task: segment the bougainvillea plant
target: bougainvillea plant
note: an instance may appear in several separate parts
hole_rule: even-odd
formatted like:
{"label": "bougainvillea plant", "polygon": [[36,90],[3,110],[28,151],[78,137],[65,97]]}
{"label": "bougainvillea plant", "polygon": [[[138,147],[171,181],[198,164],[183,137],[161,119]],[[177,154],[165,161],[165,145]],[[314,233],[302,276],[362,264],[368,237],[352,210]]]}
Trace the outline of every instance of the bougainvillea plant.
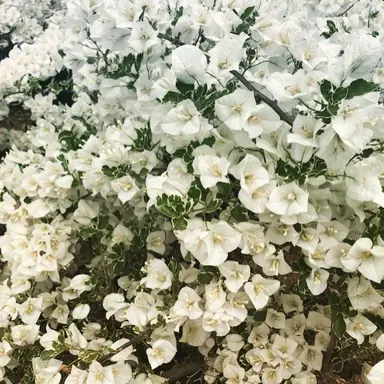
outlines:
{"label": "bougainvillea plant", "polygon": [[0,379],[9,384],[159,384],[168,382],[225,384],[297,384],[332,383],[333,374],[346,378],[361,376],[366,384],[384,384],[384,180],[384,61],[384,2],[377,0],[155,0],[70,0],[58,2],[35,0],[24,9],[24,1],[0,3],[0,84],[0,118],[8,121],[16,107],[28,116],[26,133],[4,129],[0,170],[1,275],[0,286]]}

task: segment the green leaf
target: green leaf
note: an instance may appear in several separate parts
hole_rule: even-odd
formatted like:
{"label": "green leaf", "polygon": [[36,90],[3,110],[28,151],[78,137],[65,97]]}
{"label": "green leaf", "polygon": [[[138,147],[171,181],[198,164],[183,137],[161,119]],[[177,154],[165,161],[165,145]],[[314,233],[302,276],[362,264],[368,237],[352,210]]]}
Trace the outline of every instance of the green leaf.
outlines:
{"label": "green leaf", "polygon": [[187,228],[188,223],[187,219],[183,217],[178,217],[180,218],[173,218],[171,219],[172,225],[175,230],[183,230]]}
{"label": "green leaf", "polygon": [[351,310],[347,313],[348,317],[356,317],[358,315],[358,311],[356,310]]}
{"label": "green leaf", "polygon": [[346,88],[347,90],[347,99],[350,99],[356,96],[360,96],[374,91],[378,88],[376,84],[372,82],[367,82],[366,80],[362,79],[358,79],[354,81]]}
{"label": "green leaf", "polygon": [[192,198],[195,202],[199,202],[201,198],[202,193],[200,189],[196,184],[197,183],[193,182],[188,192],[188,197]]}
{"label": "green leaf", "polygon": [[98,229],[102,230],[107,228],[107,227],[109,223],[109,216],[107,215],[103,215],[98,217]]}
{"label": "green leaf", "polygon": [[298,283],[299,289],[301,292],[305,292],[307,289],[307,284],[306,279],[308,276],[309,275],[305,274],[301,276]]}
{"label": "green leaf", "polygon": [[98,229],[92,226],[88,226],[90,227],[81,228],[79,232],[79,236],[84,240],[85,240],[92,237],[98,233],[99,231]]}
{"label": "green leaf", "polygon": [[174,26],[177,22],[179,18],[183,15],[183,11],[184,11],[183,7],[181,7],[177,9],[176,10],[174,17],[174,18],[171,24]]}
{"label": "green leaf", "polygon": [[330,32],[325,32],[321,35],[324,36],[326,38],[328,38],[334,34],[334,33],[338,31],[334,22],[330,20],[327,20],[327,24],[329,31]]}
{"label": "green leaf", "polygon": [[214,276],[212,274],[205,272],[200,272],[197,277],[198,282],[203,285],[205,285],[209,284],[212,280]]}
{"label": "green leaf", "polygon": [[338,291],[332,290],[330,294],[330,303],[332,315],[333,318],[335,318],[340,312],[341,314],[342,308],[341,296]]}
{"label": "green leaf", "polygon": [[47,360],[51,359],[52,355],[52,351],[42,351],[39,357],[40,357],[41,360]]}
{"label": "green leaf", "polygon": [[57,159],[61,164],[64,170],[68,173],[69,173],[68,162],[64,155],[62,154],[60,154],[57,158]]}
{"label": "green leaf", "polygon": [[341,87],[336,89],[333,95],[333,102],[336,103],[337,103],[342,100],[346,98],[348,98],[348,88],[345,88]]}
{"label": "green leaf", "polygon": [[174,207],[163,205],[158,205],[157,209],[164,215],[170,218],[177,218],[179,217],[179,213],[176,211]]}
{"label": "green leaf", "polygon": [[248,210],[240,205],[236,206],[231,210],[231,216],[236,220],[239,222],[243,222],[247,220],[248,216]]}
{"label": "green leaf", "polygon": [[229,183],[218,182],[216,186],[217,186],[220,197],[225,201],[229,200],[231,196],[232,192],[232,185]]}
{"label": "green leaf", "polygon": [[264,322],[266,318],[267,312],[268,311],[264,310],[262,311],[256,311],[253,316],[253,319],[259,322]]}
{"label": "green leaf", "polygon": [[170,91],[164,96],[162,101],[165,103],[170,102],[177,104],[182,101],[186,99],[186,97],[180,93]]}
{"label": "green leaf", "polygon": [[328,102],[332,102],[333,100],[332,101],[333,94],[335,90],[335,86],[330,82],[327,80],[325,80],[321,83],[320,88],[321,94],[323,95],[324,99]]}
{"label": "green leaf", "polygon": [[215,143],[216,140],[214,136],[212,136],[207,138],[202,141],[201,145],[206,145],[210,147],[212,147]]}
{"label": "green leaf", "polygon": [[194,85],[192,84],[187,84],[179,82],[176,83],[176,88],[179,90],[182,95],[186,95],[194,91]]}
{"label": "green leaf", "polygon": [[211,213],[217,211],[221,205],[223,201],[220,199],[212,199],[205,207],[204,212],[207,213]]}
{"label": "green leaf", "polygon": [[112,177],[113,177],[114,173],[114,168],[110,167],[106,165],[103,165],[102,168],[102,172],[105,176]]}
{"label": "green leaf", "polygon": [[242,21],[243,21],[249,17],[251,15],[255,8],[255,6],[252,6],[245,9],[245,10],[240,17]]}
{"label": "green leaf", "polygon": [[342,313],[338,313],[334,319],[333,321],[332,328],[335,335],[340,339],[341,339],[344,334],[346,330],[346,325],[344,319],[344,317]]}

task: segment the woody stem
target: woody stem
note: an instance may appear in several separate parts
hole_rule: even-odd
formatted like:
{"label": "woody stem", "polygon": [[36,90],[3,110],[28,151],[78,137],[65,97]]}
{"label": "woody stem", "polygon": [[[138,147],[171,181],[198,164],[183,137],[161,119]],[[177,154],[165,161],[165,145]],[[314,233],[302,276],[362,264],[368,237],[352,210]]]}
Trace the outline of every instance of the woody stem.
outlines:
{"label": "woody stem", "polygon": [[285,113],[277,104],[277,103],[266,96],[254,87],[247,79],[236,70],[229,71],[249,90],[253,92],[256,101],[261,101],[265,103],[277,113],[281,120],[285,122],[291,126],[293,126],[293,118]]}

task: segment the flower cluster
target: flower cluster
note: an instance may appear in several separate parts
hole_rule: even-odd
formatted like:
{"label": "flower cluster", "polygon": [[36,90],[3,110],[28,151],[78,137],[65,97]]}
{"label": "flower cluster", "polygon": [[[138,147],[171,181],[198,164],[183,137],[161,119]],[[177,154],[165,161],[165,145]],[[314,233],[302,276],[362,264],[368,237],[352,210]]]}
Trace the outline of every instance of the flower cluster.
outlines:
{"label": "flower cluster", "polygon": [[382,94],[384,87],[384,3],[378,0],[344,1],[312,0],[158,1],[68,0],[60,6],[45,1],[31,2],[36,24],[12,16],[19,9],[4,2],[7,18],[0,27],[18,42],[0,66],[0,115],[5,116],[18,102],[31,119],[28,131],[8,140],[11,147],[0,164],[1,281],[0,290],[0,379],[8,383],[75,384],[157,384],[185,379],[215,384],[314,384],[319,376],[331,372],[346,375],[348,364],[370,384],[384,383],[384,311],[382,289],[384,274],[384,110]]}

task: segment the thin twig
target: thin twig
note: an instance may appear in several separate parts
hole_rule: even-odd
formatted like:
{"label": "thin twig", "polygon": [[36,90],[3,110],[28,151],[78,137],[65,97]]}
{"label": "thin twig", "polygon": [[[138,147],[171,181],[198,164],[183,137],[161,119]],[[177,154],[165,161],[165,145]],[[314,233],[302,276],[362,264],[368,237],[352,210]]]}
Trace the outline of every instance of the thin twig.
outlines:
{"label": "thin twig", "polygon": [[[331,310],[331,328],[330,341],[327,349],[325,353],[324,354],[322,368],[322,372],[325,373],[329,371],[329,366],[333,356],[333,354],[337,344],[337,338],[332,326],[334,318],[333,319],[332,307]],[[329,303],[330,306],[331,304],[331,292],[329,288],[325,291],[326,295]]]}
{"label": "thin twig", "polygon": [[350,9],[354,7],[354,5],[358,3],[361,0],[358,0],[351,5],[344,11],[341,13],[337,15],[336,16],[336,17],[340,17],[345,15]]}
{"label": "thin twig", "polygon": [[168,35],[161,33],[157,34],[158,38],[166,40],[178,46],[183,45],[183,43],[177,39],[174,38]]}
{"label": "thin twig", "polygon": [[231,70],[230,73],[232,73],[246,88],[254,93],[254,98],[255,96],[256,101],[261,101],[263,102],[273,109],[279,116],[281,120],[285,122],[291,126],[293,126],[293,118],[285,113],[277,104],[276,102],[270,99],[259,91],[243,76],[237,71],[235,70]]}
{"label": "thin twig", "polygon": [[195,362],[189,363],[176,367],[164,372],[161,376],[168,379],[168,382],[175,382],[185,377],[195,374],[204,368],[204,361],[197,361],[199,362]]}
{"label": "thin twig", "polygon": [[106,361],[118,353],[132,345],[135,344],[141,340],[145,337],[150,333],[152,332],[152,328],[147,329],[141,333],[115,350],[103,356],[99,359],[99,363],[102,363]]}

